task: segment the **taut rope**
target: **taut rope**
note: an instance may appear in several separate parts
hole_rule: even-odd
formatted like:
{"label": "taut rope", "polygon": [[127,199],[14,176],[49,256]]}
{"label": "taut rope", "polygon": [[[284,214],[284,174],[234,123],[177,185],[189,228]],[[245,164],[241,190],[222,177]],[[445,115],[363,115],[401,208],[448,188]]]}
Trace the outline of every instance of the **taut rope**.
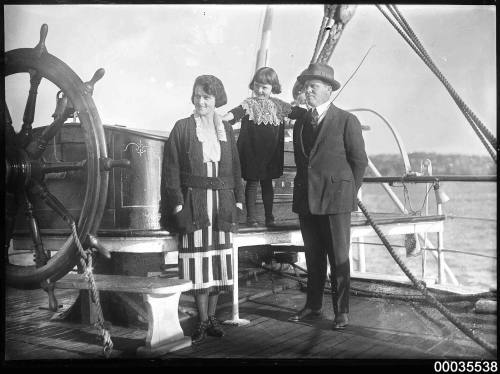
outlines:
{"label": "taut rope", "polygon": [[402,270],[415,286],[436,309],[437,309],[450,321],[455,325],[464,333],[496,357],[497,352],[496,347],[489,343],[479,336],[477,335],[475,331],[469,328],[460,321],[442,304],[431,294],[429,293],[425,283],[417,279],[406,266],[396,253],[378,226],[373,220],[362,202],[358,198],[357,203],[359,207],[393,258]]}
{"label": "taut rope", "polygon": [[498,145],[495,137],[484,125],[465,103],[434,63],[417,37],[409,25],[394,4],[392,7],[388,4],[388,9],[401,26],[401,28],[393,21],[380,5],[376,4],[376,6],[398,32],[431,70],[442,83],[450,94],[481,141],[492,158],[497,164],[497,158],[496,154]]}

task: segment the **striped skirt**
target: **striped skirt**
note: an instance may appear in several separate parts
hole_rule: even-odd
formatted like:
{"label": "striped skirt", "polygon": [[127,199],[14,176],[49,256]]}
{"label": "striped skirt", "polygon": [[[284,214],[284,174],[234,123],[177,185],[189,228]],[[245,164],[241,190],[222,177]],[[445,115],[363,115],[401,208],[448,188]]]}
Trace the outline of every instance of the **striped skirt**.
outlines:
{"label": "striped skirt", "polygon": [[[207,189],[207,210],[211,223],[208,227],[196,231],[192,233],[181,235],[179,238],[179,253],[178,257],[179,279],[191,280],[193,284],[192,293],[209,293],[214,294],[224,291],[232,291],[233,282],[232,261],[232,232],[217,231],[213,228],[212,224],[214,220],[218,205],[218,195],[217,190]],[[218,163],[214,162],[207,162],[207,177],[218,176]]]}

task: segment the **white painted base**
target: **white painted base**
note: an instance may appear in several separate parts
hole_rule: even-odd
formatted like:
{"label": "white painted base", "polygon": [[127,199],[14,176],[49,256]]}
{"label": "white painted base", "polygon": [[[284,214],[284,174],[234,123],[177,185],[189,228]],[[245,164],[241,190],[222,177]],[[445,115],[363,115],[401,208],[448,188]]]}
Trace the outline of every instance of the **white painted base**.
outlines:
{"label": "white painted base", "polygon": [[192,342],[190,337],[185,337],[181,339],[174,342],[167,343],[163,344],[153,347],[142,346],[138,348],[136,352],[138,357],[158,357],[165,354],[187,347],[191,346]]}
{"label": "white painted base", "polygon": [[241,326],[246,325],[250,323],[250,321],[245,319],[241,319],[237,318],[238,319],[227,320],[222,322],[223,324],[234,325]]}
{"label": "white painted base", "polygon": [[164,295],[147,294],[143,295],[148,314],[148,330],[144,347],[138,347],[137,354],[146,356],[159,355],[183,348],[191,345],[191,337],[185,337],[178,318],[178,310],[179,300],[181,293],[177,292],[172,294]]}

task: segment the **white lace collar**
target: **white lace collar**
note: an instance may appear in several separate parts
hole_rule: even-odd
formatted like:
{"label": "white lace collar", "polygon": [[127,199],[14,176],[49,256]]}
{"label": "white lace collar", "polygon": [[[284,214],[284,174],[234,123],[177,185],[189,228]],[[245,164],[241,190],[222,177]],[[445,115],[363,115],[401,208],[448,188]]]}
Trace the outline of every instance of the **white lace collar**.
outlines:
{"label": "white lace collar", "polygon": [[251,97],[244,100],[241,105],[245,111],[249,115],[249,119],[258,125],[266,125],[270,124],[277,127],[291,111],[291,105],[277,98],[258,99]]}

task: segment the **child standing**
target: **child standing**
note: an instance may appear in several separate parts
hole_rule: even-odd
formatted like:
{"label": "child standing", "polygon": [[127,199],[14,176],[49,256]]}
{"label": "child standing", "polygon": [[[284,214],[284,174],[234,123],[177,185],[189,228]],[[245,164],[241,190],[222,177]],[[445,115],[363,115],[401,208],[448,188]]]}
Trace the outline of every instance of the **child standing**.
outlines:
{"label": "child standing", "polygon": [[281,86],[276,72],[271,67],[263,67],[257,70],[249,86],[253,93],[252,97],[247,98],[237,107],[228,112],[223,118],[233,124],[241,120],[241,127],[237,143],[241,166],[242,178],[246,180],[245,194],[247,214],[247,225],[257,227],[256,208],[257,188],[260,182],[265,213],[265,223],[267,227],[275,225],[274,217],[272,212],[273,208],[274,192],[271,180],[283,176],[284,152],[284,120],[292,111],[291,105],[277,98],[271,97],[271,94],[281,94]]}

